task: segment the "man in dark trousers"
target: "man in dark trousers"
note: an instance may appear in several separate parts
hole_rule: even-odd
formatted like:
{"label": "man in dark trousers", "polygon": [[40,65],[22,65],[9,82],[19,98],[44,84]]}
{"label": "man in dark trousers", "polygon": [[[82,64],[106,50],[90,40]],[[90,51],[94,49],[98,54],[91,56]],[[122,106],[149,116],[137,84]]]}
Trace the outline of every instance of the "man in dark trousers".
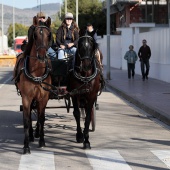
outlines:
{"label": "man in dark trousers", "polygon": [[[142,76],[143,81],[145,81],[145,78],[148,79],[149,69],[150,67],[149,60],[151,56],[151,52],[150,48],[147,44],[147,41],[145,39],[141,42],[144,44],[140,47],[138,54],[141,64],[141,68]],[[146,66],[146,70],[145,68]]]}

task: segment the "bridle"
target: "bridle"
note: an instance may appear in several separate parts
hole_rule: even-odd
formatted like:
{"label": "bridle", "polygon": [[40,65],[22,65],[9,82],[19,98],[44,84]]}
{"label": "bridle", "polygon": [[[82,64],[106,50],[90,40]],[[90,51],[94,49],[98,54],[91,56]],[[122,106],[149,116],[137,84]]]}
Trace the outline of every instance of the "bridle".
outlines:
{"label": "bridle", "polygon": [[[84,55],[86,56],[81,56],[79,52],[80,48],[79,50],[79,45],[77,51],[79,57],[81,61],[85,59],[93,60],[95,54],[95,50],[92,55],[93,56]],[[78,39],[80,40],[84,38],[86,38],[86,41],[83,47],[86,48],[88,47],[89,43],[87,40],[88,38],[93,44],[94,42],[94,41],[92,37],[87,35],[83,36],[82,36]]]}
{"label": "bridle", "polygon": [[[33,39],[35,42],[35,46],[37,53],[36,57],[40,60],[43,61],[44,61],[45,57],[46,59],[47,51],[48,50],[50,43],[49,45],[51,38],[51,32],[49,28],[45,26],[37,26],[34,31],[33,38]],[[44,31],[47,30],[49,34],[48,35],[48,43],[45,43],[44,40]],[[38,41],[37,38],[37,31],[39,31],[39,35],[41,36],[41,40],[38,40],[42,43],[36,42]],[[40,55],[39,53],[40,49],[45,49],[45,53],[44,55]]]}
{"label": "bridle", "polygon": [[[23,69],[24,73],[28,79],[29,78],[32,81],[38,83],[42,83],[48,76],[51,70],[50,66],[49,65],[47,55],[47,51],[49,47],[49,45],[51,38],[51,32],[49,28],[45,26],[36,26],[33,35],[33,39],[35,43],[36,55],[36,59],[38,59],[41,63],[45,63],[45,71],[42,76],[36,77],[32,75],[29,71],[28,66],[28,61],[30,57],[33,58],[35,57],[30,56],[26,56],[25,60],[24,61],[24,67]],[[45,40],[44,34],[44,32],[46,30],[48,34],[48,42],[43,41]],[[38,39],[37,36],[39,34],[40,34],[40,37]],[[40,50],[43,49],[45,50]],[[39,54],[42,53],[41,55]],[[38,32],[39,30],[39,33]]]}
{"label": "bridle", "polygon": [[[75,77],[86,84],[93,80],[97,75],[99,71],[99,68],[98,70],[95,58],[95,50],[93,50],[93,52],[90,57],[90,55],[83,55],[81,56],[80,52],[81,48],[79,48],[79,44],[78,42],[77,56],[78,56],[80,60],[80,64],[79,66],[75,66],[74,70],[73,68],[73,72],[74,76]],[[76,71],[75,67],[76,68],[77,67],[78,67],[80,71],[81,72],[82,70],[86,72],[88,71],[88,69],[92,69],[93,66],[94,70],[93,73],[89,76],[82,76],[81,73],[80,73]],[[92,37],[90,36],[85,36],[87,35],[80,37],[79,40],[83,39],[81,38],[86,38],[85,44],[84,42],[83,48],[86,48],[84,49],[88,48],[89,42],[87,40],[88,39],[93,43],[95,43]],[[83,60],[84,60],[87,59],[91,62],[90,63],[89,65],[91,66],[86,70],[85,70],[81,67],[83,67],[82,64]]]}

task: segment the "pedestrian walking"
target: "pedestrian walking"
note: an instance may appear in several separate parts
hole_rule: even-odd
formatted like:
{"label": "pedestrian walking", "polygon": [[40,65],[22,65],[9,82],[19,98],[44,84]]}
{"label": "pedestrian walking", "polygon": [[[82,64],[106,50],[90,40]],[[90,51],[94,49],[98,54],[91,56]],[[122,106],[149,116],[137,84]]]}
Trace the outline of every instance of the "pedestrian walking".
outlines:
{"label": "pedestrian walking", "polygon": [[135,72],[135,64],[137,60],[138,56],[137,58],[137,53],[132,49],[134,48],[133,45],[130,45],[129,47],[129,51],[126,52],[124,58],[126,61],[127,59],[128,74],[128,78],[131,79],[131,75],[133,79],[134,78]]}
{"label": "pedestrian walking", "polygon": [[141,68],[142,78],[144,82],[146,77],[147,80],[148,79],[149,71],[150,67],[149,60],[151,56],[151,52],[150,48],[147,44],[147,41],[144,39],[142,42],[143,44],[140,48],[138,52],[138,54],[141,64]]}

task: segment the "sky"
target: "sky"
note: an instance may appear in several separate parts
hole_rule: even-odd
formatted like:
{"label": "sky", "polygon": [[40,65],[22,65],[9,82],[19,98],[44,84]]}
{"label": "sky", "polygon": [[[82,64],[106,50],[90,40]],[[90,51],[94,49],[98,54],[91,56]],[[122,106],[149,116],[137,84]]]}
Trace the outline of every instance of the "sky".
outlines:
{"label": "sky", "polygon": [[14,7],[22,9],[25,8],[31,8],[41,4],[56,3],[61,3],[64,1],[62,0],[0,0],[0,4],[8,5],[9,6],[13,6],[14,3]]}

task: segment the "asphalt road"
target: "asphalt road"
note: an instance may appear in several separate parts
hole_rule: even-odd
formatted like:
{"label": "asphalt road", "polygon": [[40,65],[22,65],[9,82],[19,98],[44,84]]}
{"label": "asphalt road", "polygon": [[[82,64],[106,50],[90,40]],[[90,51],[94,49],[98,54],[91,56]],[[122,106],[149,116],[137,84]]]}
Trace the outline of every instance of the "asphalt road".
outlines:
{"label": "asphalt road", "polygon": [[[65,109],[46,109],[45,137],[46,143],[46,148],[38,148],[38,140],[30,144],[31,150],[31,155],[22,155],[23,142],[24,136],[22,121],[22,112],[19,111],[19,107],[21,103],[21,97],[17,95],[15,86],[10,80],[12,76],[12,68],[0,68],[0,170],[49,170],[93,170],[91,169],[100,170],[165,170],[170,169],[170,136],[169,127],[152,118],[144,112],[128,102],[120,98],[111,92],[105,90],[98,99],[99,107],[97,111],[96,130],[90,133],[91,150],[82,150],[82,144],[75,143],[76,124],[71,110],[68,114]],[[60,106],[64,105],[64,101],[50,100],[47,106]],[[37,118],[33,115],[33,119]]]}

